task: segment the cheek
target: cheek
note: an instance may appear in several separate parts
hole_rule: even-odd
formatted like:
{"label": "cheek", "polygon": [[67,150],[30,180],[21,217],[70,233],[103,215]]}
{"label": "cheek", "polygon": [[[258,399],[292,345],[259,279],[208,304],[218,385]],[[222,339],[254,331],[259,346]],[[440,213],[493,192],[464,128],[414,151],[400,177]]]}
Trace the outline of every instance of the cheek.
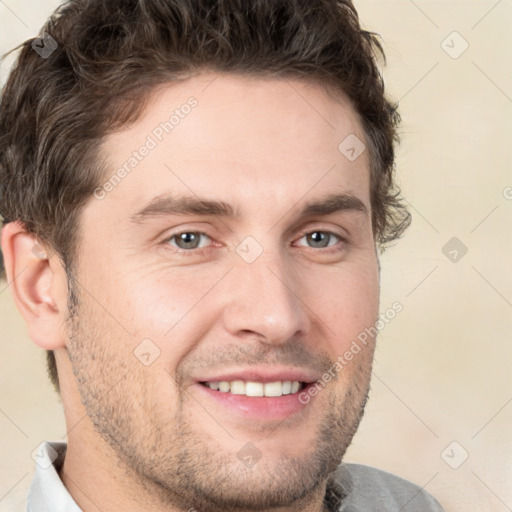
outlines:
{"label": "cheek", "polygon": [[[370,327],[374,326],[378,318],[379,306],[379,282],[377,268],[354,266],[349,266],[330,272],[329,276],[310,274],[308,280],[310,293],[306,302],[321,320],[330,346],[330,351],[334,351],[336,355],[343,353],[360,334]],[[315,281],[323,286],[314,286]]]}
{"label": "cheek", "polygon": [[208,299],[220,278],[215,271],[205,273],[196,271],[181,272],[162,272],[157,274],[142,276],[134,275],[116,285],[113,299],[117,299],[122,316],[122,320],[135,340],[151,339],[161,351],[161,362],[173,366],[192,349],[199,339],[203,337],[211,326],[211,319],[220,314],[215,308],[216,302]]}
{"label": "cheek", "polygon": [[[218,292],[226,285],[217,286],[223,279],[229,268],[221,265],[211,265],[202,269],[195,266],[171,269],[148,267],[142,273],[140,267],[111,273],[102,272],[102,276],[88,285],[104,308],[98,308],[98,314],[114,325],[121,335],[121,342],[132,351],[143,340],[152,340],[160,352],[158,364],[170,369],[176,367],[182,358],[192,351],[200,340],[204,338],[222,316],[222,305],[226,301],[219,299]],[[356,261],[348,261],[336,267],[316,265],[291,269],[288,275],[290,283],[311,321],[312,328],[316,331],[308,333],[335,357],[344,352],[354,339],[367,328],[374,325],[378,316],[379,281],[376,261],[369,252],[361,255]],[[123,331],[117,329],[121,323]]]}

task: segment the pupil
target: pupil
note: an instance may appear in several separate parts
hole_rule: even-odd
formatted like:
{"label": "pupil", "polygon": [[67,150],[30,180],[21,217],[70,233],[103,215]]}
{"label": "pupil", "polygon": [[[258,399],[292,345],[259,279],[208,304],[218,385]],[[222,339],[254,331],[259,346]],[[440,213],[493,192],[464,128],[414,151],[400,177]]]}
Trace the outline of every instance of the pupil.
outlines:
{"label": "pupil", "polygon": [[320,232],[314,232],[309,235],[309,240],[311,245],[315,247],[326,247],[328,243],[329,239],[328,235],[324,233]]}
{"label": "pupil", "polygon": [[184,233],[179,236],[179,245],[183,248],[195,248],[197,247],[199,238],[196,233]]}

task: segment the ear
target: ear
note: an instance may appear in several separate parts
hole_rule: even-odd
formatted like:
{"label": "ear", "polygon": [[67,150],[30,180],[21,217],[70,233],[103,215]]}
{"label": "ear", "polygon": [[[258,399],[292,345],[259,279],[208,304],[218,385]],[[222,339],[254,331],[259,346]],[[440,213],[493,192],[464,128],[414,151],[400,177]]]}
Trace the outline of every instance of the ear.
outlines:
{"label": "ear", "polygon": [[64,328],[67,309],[67,280],[65,270],[60,260],[56,255],[50,256],[47,247],[39,242],[33,235],[27,232],[23,224],[19,222],[11,222],[3,227],[1,242],[8,285],[12,293],[16,305],[27,324],[30,336],[37,345],[47,350],[54,350],[65,346],[66,338]]}

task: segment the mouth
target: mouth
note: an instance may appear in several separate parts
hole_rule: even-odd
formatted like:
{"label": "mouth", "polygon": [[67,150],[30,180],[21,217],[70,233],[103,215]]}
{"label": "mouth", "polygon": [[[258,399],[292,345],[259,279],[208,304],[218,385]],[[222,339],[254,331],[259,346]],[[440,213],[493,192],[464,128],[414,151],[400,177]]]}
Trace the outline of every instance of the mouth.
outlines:
{"label": "mouth", "polygon": [[282,421],[286,418],[303,418],[306,411],[311,409],[314,400],[305,400],[301,398],[302,393],[307,393],[309,388],[315,385],[319,378],[318,373],[300,369],[292,369],[284,367],[254,367],[250,369],[208,375],[196,380],[193,387],[200,396],[211,404],[220,413],[224,412],[234,422],[236,417],[253,422],[265,422]]}
{"label": "mouth", "polygon": [[225,381],[210,381],[200,382],[200,384],[214,391],[221,393],[228,393],[234,395],[241,395],[249,397],[270,397],[274,398],[286,395],[292,395],[297,393],[304,389],[309,384],[305,382],[287,380],[283,381],[264,382],[239,380]]}

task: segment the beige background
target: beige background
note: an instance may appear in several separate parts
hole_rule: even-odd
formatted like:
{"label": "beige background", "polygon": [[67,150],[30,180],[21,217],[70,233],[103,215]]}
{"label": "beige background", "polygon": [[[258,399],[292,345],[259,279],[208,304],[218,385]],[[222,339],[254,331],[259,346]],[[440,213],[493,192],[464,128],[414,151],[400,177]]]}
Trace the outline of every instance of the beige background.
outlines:
{"label": "beige background", "polygon": [[[403,124],[398,164],[401,183],[414,215],[413,225],[405,238],[383,255],[382,312],[398,300],[404,310],[381,332],[370,405],[346,459],[376,466],[414,481],[435,495],[448,511],[512,511],[512,344],[509,336],[512,329],[512,78],[510,52],[512,45],[512,2],[508,1],[355,0],[365,27],[382,35],[389,60],[385,75],[389,92],[400,101]],[[44,354],[33,346],[3,282],[0,286],[0,510],[10,510],[25,496],[33,471],[32,450],[44,439],[61,439],[66,434],[59,400],[50,387],[45,374]],[[57,1],[1,0],[0,5],[0,49],[2,53],[35,34]],[[449,246],[444,255],[442,248],[455,236],[460,248]],[[1,66],[3,80],[12,59]],[[461,243],[468,249],[462,258]],[[467,453],[470,457],[456,469]]]}

